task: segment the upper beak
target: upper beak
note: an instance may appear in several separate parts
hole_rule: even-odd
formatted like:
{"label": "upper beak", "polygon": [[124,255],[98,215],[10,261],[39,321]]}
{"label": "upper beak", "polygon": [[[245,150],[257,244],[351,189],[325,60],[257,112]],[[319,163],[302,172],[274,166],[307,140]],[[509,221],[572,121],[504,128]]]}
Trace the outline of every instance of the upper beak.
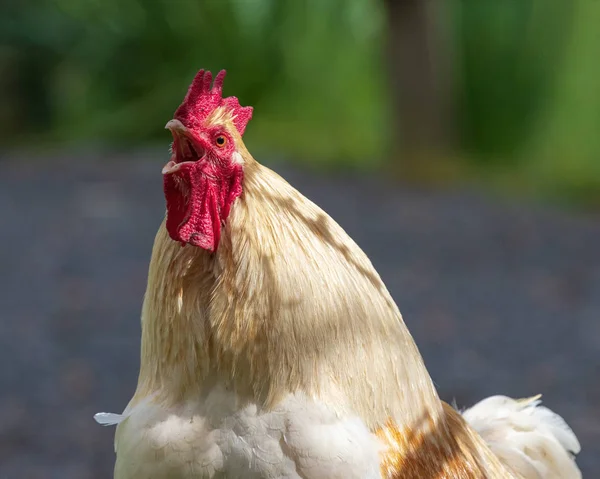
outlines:
{"label": "upper beak", "polygon": [[165,124],[165,129],[169,129],[173,134],[173,135],[178,134],[185,134],[187,131],[187,129],[179,120],[173,119],[169,121],[168,121],[166,125]]}

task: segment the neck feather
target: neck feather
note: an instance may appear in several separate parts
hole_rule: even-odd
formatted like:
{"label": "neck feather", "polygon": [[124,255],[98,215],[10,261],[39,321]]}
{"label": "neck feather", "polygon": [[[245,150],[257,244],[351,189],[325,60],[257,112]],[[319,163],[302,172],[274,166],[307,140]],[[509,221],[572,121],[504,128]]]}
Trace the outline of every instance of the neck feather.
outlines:
{"label": "neck feather", "polygon": [[405,426],[418,423],[424,414],[436,421],[442,413],[442,407],[425,366],[396,306],[377,273],[364,253],[331,218],[272,171],[258,164],[244,151],[245,169],[244,190],[233,206],[217,252],[213,254],[191,246],[182,247],[170,239],[163,224],[156,236],[142,316],[142,360],[138,390],[139,397],[161,390],[176,400],[188,394],[196,394],[213,381],[226,381],[239,395],[268,408],[289,392],[300,391],[338,406],[340,412],[357,413],[375,430],[389,421]]}

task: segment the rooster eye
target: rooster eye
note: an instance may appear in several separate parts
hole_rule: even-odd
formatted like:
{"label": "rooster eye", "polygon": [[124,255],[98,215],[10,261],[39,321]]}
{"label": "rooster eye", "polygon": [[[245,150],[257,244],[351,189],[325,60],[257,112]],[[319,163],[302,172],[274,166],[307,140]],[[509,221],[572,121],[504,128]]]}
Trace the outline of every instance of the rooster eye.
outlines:
{"label": "rooster eye", "polygon": [[222,147],[227,143],[227,140],[225,136],[221,135],[217,137],[215,141],[217,145],[217,146]]}

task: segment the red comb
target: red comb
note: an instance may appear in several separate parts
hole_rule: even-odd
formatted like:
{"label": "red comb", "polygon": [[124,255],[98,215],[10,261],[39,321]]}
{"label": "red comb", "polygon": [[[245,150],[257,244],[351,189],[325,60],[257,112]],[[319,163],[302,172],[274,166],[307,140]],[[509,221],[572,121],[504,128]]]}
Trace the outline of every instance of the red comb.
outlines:
{"label": "red comb", "polygon": [[230,97],[222,98],[222,91],[223,81],[226,74],[226,70],[221,70],[217,75],[211,89],[212,72],[208,71],[200,70],[194,78],[182,103],[175,112],[174,118],[180,120],[187,128],[192,128],[201,126],[209,115],[213,112],[215,108],[222,106],[229,110],[232,114],[233,118],[233,123],[240,134],[242,136],[248,123],[252,116],[253,107],[242,107],[236,97]]}

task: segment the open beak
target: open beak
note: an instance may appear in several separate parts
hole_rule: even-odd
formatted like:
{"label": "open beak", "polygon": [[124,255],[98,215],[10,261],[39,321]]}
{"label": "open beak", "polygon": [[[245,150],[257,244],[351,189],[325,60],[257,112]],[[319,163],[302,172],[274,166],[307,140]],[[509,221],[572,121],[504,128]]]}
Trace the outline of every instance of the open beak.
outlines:
{"label": "open beak", "polygon": [[205,153],[204,148],[195,141],[187,128],[178,120],[172,118],[164,127],[170,130],[173,136],[173,140],[172,155],[170,161],[163,167],[162,172],[163,175],[175,173],[185,166],[187,166],[203,158]]}

